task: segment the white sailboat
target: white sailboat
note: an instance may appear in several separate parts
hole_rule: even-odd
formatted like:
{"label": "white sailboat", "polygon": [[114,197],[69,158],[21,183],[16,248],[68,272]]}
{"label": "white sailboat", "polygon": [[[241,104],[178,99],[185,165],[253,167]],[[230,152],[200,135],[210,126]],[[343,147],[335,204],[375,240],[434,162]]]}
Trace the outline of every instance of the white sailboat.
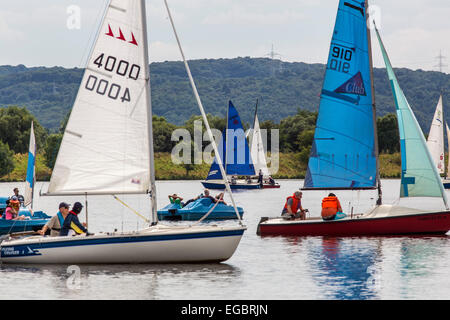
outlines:
{"label": "white sailboat", "polygon": [[[256,106],[255,115],[253,129],[249,137],[250,143],[250,152],[251,156],[254,166],[256,174],[259,175],[260,170],[263,175],[263,180],[266,181],[270,175],[265,154],[263,141],[260,127],[259,120],[257,114],[257,104]],[[262,188],[278,188],[281,186],[278,184],[272,184],[264,182]]]}
{"label": "white sailboat", "polygon": [[[447,137],[447,145],[450,146],[450,132],[447,125],[444,120],[443,111],[443,98],[441,94],[433,117],[433,118],[429,133],[427,140],[427,146],[433,159],[433,160],[436,165],[439,174],[445,174],[445,153],[444,130],[444,122],[446,127]],[[450,179],[449,175],[450,163],[450,158],[447,165],[447,176],[443,180],[443,184],[445,189],[450,189]]]}
{"label": "white sailboat", "polygon": [[444,159],[444,125],[443,112],[442,95],[441,95],[438,102],[428,136],[427,141],[427,146],[429,150],[433,160],[435,163],[439,173],[443,174],[445,170]]}
{"label": "white sailboat", "polygon": [[[450,189],[450,152],[449,155],[447,166],[447,172],[446,176],[443,180],[443,184],[445,189]],[[450,150],[450,130],[446,122],[447,143],[447,145],[449,148]]]}
{"label": "white sailboat", "polygon": [[[118,232],[68,237],[30,237],[17,240],[10,239],[0,242],[1,252],[0,263],[152,263],[217,262],[229,259],[235,251],[245,230],[239,215],[239,226],[214,226],[210,225],[166,226],[159,224],[157,220],[156,192],[154,166],[151,100],[145,0],[110,0],[68,122],[52,175],[47,195],[75,196],[129,194],[151,194],[152,225],[145,229],[132,232]],[[212,135],[188,66],[180,46],[181,52],[208,132]],[[173,26],[169,8],[166,2],[168,14]],[[227,189],[232,197],[227,181]],[[236,211],[235,201],[231,198]],[[223,167],[219,161],[221,172]]]}

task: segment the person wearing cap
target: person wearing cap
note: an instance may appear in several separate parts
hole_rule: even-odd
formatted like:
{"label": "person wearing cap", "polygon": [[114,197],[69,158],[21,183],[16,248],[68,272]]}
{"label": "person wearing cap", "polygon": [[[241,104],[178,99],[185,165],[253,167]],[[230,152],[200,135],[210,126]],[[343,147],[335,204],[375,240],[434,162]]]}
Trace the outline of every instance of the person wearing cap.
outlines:
{"label": "person wearing cap", "polygon": [[51,237],[55,237],[60,235],[61,227],[63,225],[64,221],[68,214],[70,205],[62,201],[59,205],[59,210],[56,215],[51,218],[44,226],[41,230],[37,230],[39,234],[44,235],[46,234],[49,229],[50,231],[50,235]]}
{"label": "person wearing cap", "polygon": [[17,187],[13,189],[14,194],[10,199],[14,198],[15,197],[18,199],[15,199],[19,201],[21,206],[25,205],[24,204],[24,200],[25,202],[23,195],[21,195],[19,194],[19,190]]}
{"label": "person wearing cap", "polygon": [[79,202],[75,202],[73,206],[71,211],[70,211],[65,219],[59,235],[62,236],[75,235],[79,234],[88,233],[85,223],[81,224],[78,218],[78,214],[82,211],[83,205]]}

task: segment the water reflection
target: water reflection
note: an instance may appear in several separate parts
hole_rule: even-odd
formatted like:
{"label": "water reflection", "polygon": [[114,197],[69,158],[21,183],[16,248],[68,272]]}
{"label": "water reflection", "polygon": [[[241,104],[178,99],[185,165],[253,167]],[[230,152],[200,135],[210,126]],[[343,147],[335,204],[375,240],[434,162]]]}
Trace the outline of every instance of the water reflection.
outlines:
{"label": "water reflection", "polygon": [[186,290],[190,282],[195,282],[199,285],[214,285],[214,283],[230,283],[236,278],[240,277],[241,269],[228,264],[222,263],[218,264],[167,264],[159,265],[155,264],[147,265],[81,265],[77,266],[59,265],[35,265],[31,266],[13,265],[0,265],[0,283],[4,283],[9,289],[12,294],[19,294],[20,298],[28,299],[23,294],[24,287],[20,288],[21,292],[14,292],[14,287],[10,285],[11,281],[17,280],[18,276],[25,281],[33,281],[32,286],[42,288],[41,293],[43,297],[70,299],[162,299],[166,296],[172,296],[179,295],[178,299],[191,299],[193,294],[199,294],[198,292]]}
{"label": "water reflection", "polygon": [[377,289],[377,273],[376,264],[380,257],[380,241],[370,241],[359,238],[332,238],[322,237],[309,242],[308,249],[308,256],[311,269],[312,275],[320,289],[324,299],[345,299],[349,300],[358,299],[373,299],[378,297]]}

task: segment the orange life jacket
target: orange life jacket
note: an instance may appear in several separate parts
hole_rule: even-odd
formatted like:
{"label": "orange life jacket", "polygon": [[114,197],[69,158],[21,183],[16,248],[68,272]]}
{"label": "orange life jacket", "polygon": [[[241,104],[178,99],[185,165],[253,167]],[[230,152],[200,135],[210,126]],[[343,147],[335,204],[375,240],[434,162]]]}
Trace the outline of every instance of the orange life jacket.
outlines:
{"label": "orange life jacket", "polygon": [[293,201],[291,208],[291,209],[293,213],[297,213],[297,212],[299,208],[300,200],[295,197],[295,193],[293,196],[287,197],[286,202],[284,208],[285,209],[287,210],[288,203],[289,199],[292,199]]}
{"label": "orange life jacket", "polygon": [[332,196],[330,197],[325,197],[322,201],[322,210],[321,214],[323,219],[331,218],[335,216],[338,211],[342,210],[341,207],[340,203],[337,197]]}

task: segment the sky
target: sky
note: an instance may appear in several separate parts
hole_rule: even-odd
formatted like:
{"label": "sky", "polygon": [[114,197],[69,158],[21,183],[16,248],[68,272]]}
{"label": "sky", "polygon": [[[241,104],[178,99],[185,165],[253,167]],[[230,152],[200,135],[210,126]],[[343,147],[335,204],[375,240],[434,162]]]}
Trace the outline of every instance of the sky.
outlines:
{"label": "sky", "polygon": [[[289,62],[326,63],[339,0],[168,0],[187,59],[251,57],[269,57],[273,45],[276,58]],[[84,67],[90,47],[101,20],[107,0],[0,0],[0,65],[15,65],[22,64],[28,67],[43,66]],[[412,69],[439,70],[437,57],[441,54],[448,57],[442,60],[445,65],[443,71],[450,74],[450,0],[370,0],[370,4],[392,63],[396,67],[404,67]],[[163,0],[146,0],[150,51],[150,62],[172,61],[181,59],[165,9]],[[373,33],[373,58],[375,67],[385,67]]]}

